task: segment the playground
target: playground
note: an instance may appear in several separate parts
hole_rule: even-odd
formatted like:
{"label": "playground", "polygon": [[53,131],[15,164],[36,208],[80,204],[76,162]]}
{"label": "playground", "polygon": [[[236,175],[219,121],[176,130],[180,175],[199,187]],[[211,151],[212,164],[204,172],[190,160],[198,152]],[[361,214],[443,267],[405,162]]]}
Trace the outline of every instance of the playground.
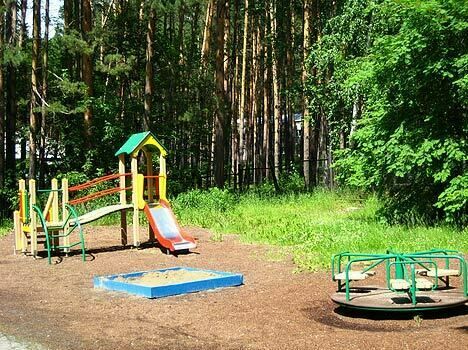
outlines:
{"label": "playground", "polygon": [[[19,340],[53,349],[111,349],[150,348],[189,349],[260,349],[337,348],[345,345],[350,349],[404,347],[421,348],[430,343],[433,348],[458,349],[462,338],[468,340],[466,316],[467,273],[465,259],[454,250],[435,250],[407,253],[388,251],[384,254],[340,253],[333,257],[331,272],[298,272],[289,255],[279,247],[241,243],[236,236],[226,235],[219,241],[206,229],[181,227],[166,196],[166,150],[150,132],[132,135],[117,152],[120,172],[99,177],[81,184],[68,185],[68,179],[52,180],[50,188],[37,188],[34,180],[18,182],[19,209],[14,213],[14,233],[0,239],[0,296],[0,333]],[[120,226],[88,225],[110,214],[120,216]],[[83,204],[112,195],[105,205],[87,206]],[[368,278],[373,279],[370,285],[361,283]],[[158,158],[158,169],[154,165],[155,154]],[[388,312],[405,309],[410,312]]]}
{"label": "playground", "polygon": [[[156,247],[136,249],[121,247],[116,227],[86,226],[84,230],[89,260],[83,263],[80,254],[64,257],[61,263],[49,267],[46,257],[35,260],[29,256],[12,255],[13,234],[0,239],[0,294],[2,298],[0,305],[0,332],[26,340],[36,342],[52,349],[72,348],[77,349],[134,349],[155,348],[182,349],[323,349],[345,346],[350,349],[425,348],[429,343],[433,349],[460,349],[460,343],[468,341],[466,307],[424,315],[420,318],[413,316],[367,317],[337,308],[329,297],[337,288],[331,280],[329,271],[314,273],[293,273],[296,267],[287,256],[280,261],[272,261],[272,248],[264,245],[248,245],[240,243],[236,236],[225,236],[222,242],[211,240],[210,232],[194,228],[186,228],[196,240],[198,248],[193,253],[184,255],[165,255]],[[203,292],[159,299],[148,299],[93,289],[93,276],[124,272],[157,269],[181,265],[243,273],[245,286],[213,292]]]}

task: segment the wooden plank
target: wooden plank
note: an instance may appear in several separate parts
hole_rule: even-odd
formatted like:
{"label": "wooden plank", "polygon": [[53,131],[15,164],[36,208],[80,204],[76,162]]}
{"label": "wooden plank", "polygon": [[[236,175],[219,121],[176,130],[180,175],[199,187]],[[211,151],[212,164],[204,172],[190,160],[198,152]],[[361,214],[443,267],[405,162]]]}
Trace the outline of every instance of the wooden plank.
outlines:
{"label": "wooden plank", "polygon": [[17,251],[22,250],[22,241],[21,237],[22,233],[21,226],[21,221],[19,211],[14,211],[13,220],[14,218],[14,228],[15,240],[14,253],[16,254]]}
{"label": "wooden plank", "polygon": [[139,232],[139,217],[137,187],[138,165],[136,156],[134,157],[132,156],[131,162],[132,184],[133,191],[132,192],[132,202],[134,210],[133,211],[133,223],[132,227],[133,239],[133,245],[137,247],[140,245]]}
{"label": "wooden plank", "polygon": [[[87,213],[78,217],[78,221],[83,225],[91,222],[110,214],[122,210],[131,208],[132,206],[131,204],[128,204],[124,205],[113,205],[105,207],[103,207]],[[70,223],[73,224],[75,223],[75,220],[70,220]]]}
{"label": "wooden plank", "polygon": [[[353,281],[360,280],[364,280],[374,274],[372,273],[368,273],[366,272],[364,273],[361,271],[350,270],[348,276],[349,280]],[[346,280],[346,273],[344,272],[343,272],[336,274],[334,277],[335,280]]]}
{"label": "wooden plank", "polygon": [[[22,253],[27,253],[28,243],[27,237],[24,231],[24,224],[27,220],[26,216],[22,218],[21,227],[21,241],[22,241],[21,245],[21,249]],[[25,180],[21,179],[20,181],[19,179],[19,190],[24,193],[26,190],[26,185]],[[25,207],[22,212],[26,215],[25,211]],[[26,205],[25,203],[22,204]]]}
{"label": "wooden plank", "polygon": [[31,254],[34,256],[38,255],[37,254],[37,215],[33,209],[32,207],[36,204],[36,181],[33,179],[29,180],[30,203],[30,225],[31,247]]}
{"label": "wooden plank", "polygon": [[[127,218],[126,213],[128,212],[124,208],[121,212],[120,224],[121,230],[121,244],[126,247],[127,244]],[[121,175],[119,178],[119,186],[121,190],[120,193],[120,204],[125,206],[127,201],[126,198],[126,179],[125,175]],[[119,174],[126,174],[125,173],[125,154],[119,154]]]}
{"label": "wooden plank", "polygon": [[410,285],[406,280],[402,279],[390,279],[390,284],[393,289],[398,290],[408,290],[410,287]]}
{"label": "wooden plank", "polygon": [[433,283],[431,281],[424,278],[417,278],[415,279],[416,283],[416,288],[419,289],[430,289],[433,287]]}
{"label": "wooden plank", "polygon": [[[64,178],[62,180],[62,221],[65,225],[65,220],[66,220],[69,214],[66,204],[68,204],[69,200],[69,190],[68,179]],[[64,247],[70,245],[70,238],[71,237],[67,236],[63,238]],[[63,232],[67,232],[69,227],[69,226],[68,222],[63,228]],[[71,250],[68,248],[64,248],[64,252],[67,253]]]}
{"label": "wooden plank", "polygon": [[[58,222],[59,220],[59,203],[58,196],[59,198],[58,189],[58,183],[57,179],[53,178],[51,181],[52,198],[52,205],[51,209],[52,209],[50,217],[50,220],[54,222]],[[60,242],[58,237],[54,238],[53,237],[54,245],[60,245]],[[51,234],[54,234],[57,233],[52,231]]]}

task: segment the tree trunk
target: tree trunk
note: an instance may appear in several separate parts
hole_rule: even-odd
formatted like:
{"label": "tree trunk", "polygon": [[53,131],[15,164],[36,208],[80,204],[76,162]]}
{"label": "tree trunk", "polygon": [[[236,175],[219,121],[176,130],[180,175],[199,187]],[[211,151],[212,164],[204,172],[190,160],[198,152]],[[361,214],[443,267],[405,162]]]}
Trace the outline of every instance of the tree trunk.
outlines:
{"label": "tree trunk", "polygon": [[[7,63],[6,92],[6,102],[5,149],[5,163],[6,177],[10,183],[14,183],[16,176],[16,161],[15,148],[16,142],[15,138],[17,114],[16,80],[17,82],[16,68],[13,63]],[[17,10],[16,1],[12,1],[7,5],[5,34],[8,45],[13,48],[15,45]]]}
{"label": "tree trunk", "polygon": [[49,24],[50,20],[49,15],[49,0],[45,0],[44,12],[45,10],[44,19],[45,23],[42,53],[43,54],[42,71],[42,90],[41,113],[41,139],[39,155],[40,163],[40,182],[43,186],[45,181],[46,165],[46,133],[47,111],[46,100],[47,102],[48,84],[48,51],[49,29]]}
{"label": "tree trunk", "polygon": [[238,119],[239,114],[238,101],[238,87],[239,65],[238,45],[238,28],[239,0],[235,0],[234,3],[233,32],[231,51],[231,60],[233,63],[231,67],[233,77],[230,87],[230,103],[232,120],[231,121],[231,169],[233,180],[233,188],[237,190],[238,178],[239,148]]}
{"label": "tree trunk", "polygon": [[31,87],[30,115],[29,140],[29,178],[33,180],[36,176],[37,160],[36,156],[37,152],[37,113],[35,109],[38,105],[37,100],[40,95],[38,90],[39,74],[39,64],[40,44],[41,36],[40,38],[41,26],[41,0],[33,0],[33,33],[32,56]]}
{"label": "tree trunk", "polygon": [[305,186],[306,190],[311,188],[311,155],[310,150],[311,142],[310,138],[311,136],[310,115],[308,103],[308,99],[305,92],[308,75],[307,73],[306,62],[310,49],[310,0],[304,0],[304,4],[303,41],[303,50],[302,73],[302,92],[303,114],[303,171]]}
{"label": "tree trunk", "polygon": [[[247,83],[246,85],[248,47],[249,23],[249,0],[245,0],[244,13],[244,24],[243,39],[242,62],[241,84],[240,99],[239,127],[239,157],[239,169],[238,173],[243,173],[244,168],[246,164],[247,157],[246,150],[246,132],[245,128],[246,110],[246,105]],[[239,181],[242,186],[243,179],[239,177]]]}
{"label": "tree trunk", "polygon": [[212,26],[212,21],[215,4],[215,0],[209,0],[207,6],[203,36],[203,38],[201,56],[202,65],[206,65],[208,61],[208,57],[210,50]]}
{"label": "tree trunk", "polygon": [[[5,126],[4,93],[4,84],[3,65],[0,65],[0,186],[2,189],[4,185],[5,159]],[[4,42],[4,17],[2,14],[0,17],[0,61],[3,62]]]}
{"label": "tree trunk", "polygon": [[217,4],[216,8],[217,12],[216,21],[216,63],[215,67],[216,75],[216,85],[217,107],[217,111],[215,119],[214,136],[214,140],[215,147],[214,154],[214,167],[215,185],[221,188],[224,187],[225,175],[224,171],[225,153],[226,110],[226,97],[224,89],[224,46],[224,36],[226,12],[226,0],[217,0]]}
{"label": "tree trunk", "polygon": [[[264,96],[263,111],[264,115],[263,128],[263,151],[264,159],[263,163],[265,167],[265,176],[268,180],[270,178],[271,162],[270,160],[271,156],[270,140],[271,108],[271,71],[271,45],[267,42],[265,43],[264,56],[264,82],[263,91]],[[270,11],[267,3],[266,14],[265,12],[266,23],[264,28],[265,32],[264,38],[271,38],[271,22]]]}
{"label": "tree trunk", "polygon": [[153,56],[154,54],[153,45],[155,29],[155,19],[156,15],[154,7],[150,4],[147,27],[146,38],[146,58],[145,81],[144,110],[144,126],[145,130],[150,130],[151,123],[151,119],[152,103],[154,86],[153,81]]}
{"label": "tree trunk", "polygon": [[273,92],[274,114],[274,173],[276,180],[279,179],[280,169],[281,164],[280,163],[281,152],[280,143],[281,121],[281,104],[279,92],[278,65],[278,60],[277,29],[276,10],[272,5],[271,9],[272,29],[273,46],[272,51],[272,76]]}
{"label": "tree trunk", "polygon": [[[77,0],[64,0],[63,12],[64,22],[64,34],[69,34],[72,27],[74,2]],[[70,78],[74,76],[73,72],[74,58],[74,57],[67,52],[64,52],[64,63],[67,68]]]}
{"label": "tree trunk", "polygon": [[[91,98],[93,95],[93,70],[92,55],[85,51],[82,55],[82,79],[87,88],[87,98]],[[91,0],[82,0],[82,33],[89,46],[89,34],[92,29],[92,21]],[[92,133],[93,113],[91,104],[89,101],[86,105],[84,115],[84,129],[85,145],[88,150],[90,150],[92,146]]]}
{"label": "tree trunk", "polygon": [[[18,47],[22,50],[26,50],[27,32],[26,22],[27,10],[27,0],[21,0],[21,19]],[[21,161],[26,161],[27,148],[26,137],[21,137],[20,142],[20,153]],[[21,118],[23,125],[28,125],[28,120],[29,118],[28,111],[22,113]],[[27,76],[29,67],[25,64],[21,64],[21,73],[19,74],[24,74],[24,76]]]}

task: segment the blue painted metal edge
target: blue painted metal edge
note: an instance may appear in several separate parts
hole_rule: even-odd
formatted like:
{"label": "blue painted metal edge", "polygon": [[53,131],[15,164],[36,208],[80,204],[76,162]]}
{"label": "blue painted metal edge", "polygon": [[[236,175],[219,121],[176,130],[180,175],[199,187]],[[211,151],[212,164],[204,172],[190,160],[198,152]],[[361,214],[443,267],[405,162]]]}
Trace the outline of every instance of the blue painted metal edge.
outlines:
{"label": "blue painted metal edge", "polygon": [[[192,268],[188,267],[174,267],[170,268],[144,271],[137,272],[94,277],[94,288],[100,288],[115,291],[123,292],[148,298],[158,298],[195,292],[206,290],[229,287],[239,286],[243,284],[243,275],[241,274],[212,270]],[[177,283],[160,286],[145,286],[127,282],[115,281],[118,277],[126,278],[137,277],[149,272],[162,272],[172,270],[181,270],[181,269],[189,271],[199,271],[212,273],[219,276],[199,280]]]}

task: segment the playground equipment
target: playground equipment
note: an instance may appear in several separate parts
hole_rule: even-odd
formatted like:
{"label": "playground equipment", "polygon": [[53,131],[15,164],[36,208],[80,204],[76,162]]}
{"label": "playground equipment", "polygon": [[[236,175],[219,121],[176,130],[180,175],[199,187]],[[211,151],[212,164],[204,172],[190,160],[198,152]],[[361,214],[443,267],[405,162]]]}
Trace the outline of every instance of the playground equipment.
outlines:
{"label": "playground equipment", "polygon": [[[441,309],[462,305],[468,301],[467,270],[467,264],[461,253],[453,250],[434,249],[430,250],[406,254],[389,251],[384,254],[371,254],[343,252],[332,257],[332,279],[338,283],[337,292],[332,295],[332,300],[339,305],[350,308],[366,310],[395,311],[417,311]],[[381,264],[385,269],[385,287],[362,285],[362,281],[377,275],[376,269]],[[460,277],[461,290],[450,286],[450,277]]]}
{"label": "playground equipment", "polygon": [[[166,197],[166,161],[167,151],[150,131],[132,135],[116,153],[119,160],[119,172],[94,179],[82,184],[69,187],[67,178],[62,179],[60,189],[56,179],[51,180],[51,189],[37,189],[35,180],[30,178],[27,190],[25,180],[19,180],[19,210],[14,211],[15,250],[36,256],[39,250],[38,243],[43,241],[50,265],[52,252],[61,250],[68,253],[72,247],[80,246],[83,262],[85,259],[85,244],[82,226],[112,213],[121,212],[121,245],[127,245],[127,223],[126,214],[127,210],[133,210],[133,246],[140,246],[139,213],[143,210],[149,222],[149,241],[157,240],[161,246],[172,252],[196,248],[195,240],[180,228]],[[118,202],[79,214],[84,203],[116,193],[120,194]],[[146,161],[146,175],[139,173],[138,160],[141,151]],[[159,152],[159,175],[153,175],[153,155]],[[39,206],[38,195],[43,193],[48,195],[44,209]],[[131,171],[127,174],[125,164],[125,155],[129,155]],[[127,194],[131,190],[131,202],[127,198]],[[78,236],[74,242],[70,242],[73,236]],[[131,184],[127,185],[129,177]],[[118,186],[113,185],[118,180]]]}

